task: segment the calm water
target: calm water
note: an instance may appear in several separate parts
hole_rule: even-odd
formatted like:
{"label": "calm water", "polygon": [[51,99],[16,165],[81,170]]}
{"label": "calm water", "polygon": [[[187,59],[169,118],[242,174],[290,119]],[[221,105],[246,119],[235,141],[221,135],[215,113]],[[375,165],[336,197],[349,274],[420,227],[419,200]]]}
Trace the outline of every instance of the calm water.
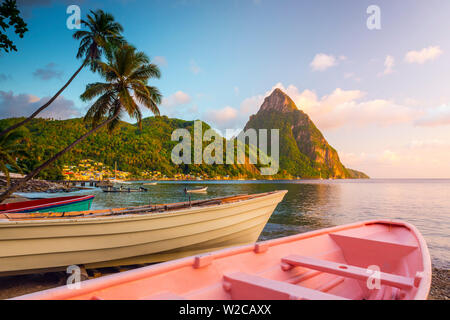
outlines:
{"label": "calm water", "polygon": [[399,219],[412,223],[420,230],[426,239],[433,259],[433,265],[437,267],[450,268],[450,180],[376,180],[310,181],[272,181],[268,182],[252,181],[217,182],[211,181],[189,182],[161,182],[154,186],[146,186],[150,192],[146,193],[104,193],[98,189],[86,190],[78,193],[96,194],[93,206],[94,209],[170,202],[185,201],[184,187],[208,186],[208,193],[204,195],[191,195],[191,200],[245,193],[256,193],[282,189],[289,191],[282,203],[279,204],[259,239],[270,239],[337,225],[378,218]]}

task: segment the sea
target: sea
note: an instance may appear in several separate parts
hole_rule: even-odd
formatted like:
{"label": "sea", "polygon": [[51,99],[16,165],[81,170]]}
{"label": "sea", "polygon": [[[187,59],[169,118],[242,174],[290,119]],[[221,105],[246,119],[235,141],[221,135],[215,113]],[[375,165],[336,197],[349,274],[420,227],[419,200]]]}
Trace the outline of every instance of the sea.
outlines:
{"label": "sea", "polygon": [[[144,186],[149,192],[137,193],[104,193],[98,188],[85,189],[71,194],[95,194],[92,209],[97,209],[177,202],[181,201],[202,199],[239,194],[248,194],[266,192],[276,190],[285,190],[289,192],[275,210],[260,236],[260,240],[272,239],[338,225],[373,219],[398,219],[411,223],[417,227],[426,239],[432,259],[433,267],[450,269],[450,179],[371,179],[369,180],[311,180],[253,181],[158,181],[157,185]],[[200,187],[208,187],[206,194],[186,194],[184,190]],[[31,197],[55,197],[63,194],[25,193],[20,195]],[[123,187],[137,188],[146,181],[137,181]]]}

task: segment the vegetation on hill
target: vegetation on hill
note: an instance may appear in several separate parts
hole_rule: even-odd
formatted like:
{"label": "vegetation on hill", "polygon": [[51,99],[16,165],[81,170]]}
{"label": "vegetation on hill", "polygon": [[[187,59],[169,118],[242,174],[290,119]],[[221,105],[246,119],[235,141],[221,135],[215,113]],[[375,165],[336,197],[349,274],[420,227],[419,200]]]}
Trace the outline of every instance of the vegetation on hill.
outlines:
{"label": "vegetation on hill", "polygon": [[[193,138],[194,121],[187,121],[163,117],[150,117],[142,120],[142,130],[138,125],[125,122],[120,122],[111,135],[104,128],[73,148],[71,152],[65,154],[57,160],[54,166],[42,172],[40,177],[48,179],[55,179],[62,178],[61,173],[62,166],[75,164],[84,159],[92,159],[113,167],[116,161],[118,170],[130,172],[137,177],[139,173],[145,170],[159,171],[169,177],[173,176],[178,173],[202,175],[206,174],[210,177],[220,176],[241,177],[255,177],[259,174],[257,168],[251,164],[243,165],[203,165],[187,164],[175,165],[171,160],[171,151],[179,142],[171,140],[171,134],[175,129],[184,128],[190,131]],[[37,118],[31,121],[26,125],[30,142],[30,146],[27,157],[20,158],[18,162],[27,172],[81,135],[87,132],[89,127],[82,119],[56,120],[49,120]],[[0,123],[0,127],[8,126],[19,119],[2,119]],[[205,123],[202,123],[203,132],[211,127]]]}

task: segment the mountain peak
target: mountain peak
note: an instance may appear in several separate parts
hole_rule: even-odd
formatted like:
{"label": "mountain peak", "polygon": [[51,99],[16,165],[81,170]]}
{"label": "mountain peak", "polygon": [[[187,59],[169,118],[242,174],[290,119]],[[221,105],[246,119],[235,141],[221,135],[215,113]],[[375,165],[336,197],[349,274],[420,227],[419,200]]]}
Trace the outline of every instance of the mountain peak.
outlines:
{"label": "mountain peak", "polygon": [[276,88],[268,97],[266,97],[259,111],[269,111],[286,112],[290,112],[298,109],[297,107],[290,97],[286,94],[280,89]]}
{"label": "mountain peak", "polygon": [[292,177],[315,178],[367,178],[367,176],[363,173],[347,169],[341,162],[337,151],[327,142],[325,138],[306,113],[298,109],[290,97],[281,90],[277,88],[267,97],[256,115],[252,115],[243,130],[254,129],[279,129],[279,141],[280,169],[283,175],[289,175]]}

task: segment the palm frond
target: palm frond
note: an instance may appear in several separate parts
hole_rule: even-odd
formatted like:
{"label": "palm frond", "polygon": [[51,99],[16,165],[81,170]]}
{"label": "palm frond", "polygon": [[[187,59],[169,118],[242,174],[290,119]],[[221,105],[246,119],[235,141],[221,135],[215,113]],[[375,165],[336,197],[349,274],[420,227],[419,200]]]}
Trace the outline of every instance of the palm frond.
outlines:
{"label": "palm frond", "polygon": [[110,83],[106,83],[96,82],[97,83],[88,84],[85,91],[80,97],[81,100],[85,102],[90,100],[100,95],[102,95],[108,91],[111,90],[112,86]]}
{"label": "palm frond", "polygon": [[161,76],[161,73],[159,68],[157,65],[153,64],[145,64],[147,65],[142,65],[134,70],[134,72],[130,75],[130,79],[144,80],[148,81],[148,79],[153,78],[158,78],[158,80]]}

